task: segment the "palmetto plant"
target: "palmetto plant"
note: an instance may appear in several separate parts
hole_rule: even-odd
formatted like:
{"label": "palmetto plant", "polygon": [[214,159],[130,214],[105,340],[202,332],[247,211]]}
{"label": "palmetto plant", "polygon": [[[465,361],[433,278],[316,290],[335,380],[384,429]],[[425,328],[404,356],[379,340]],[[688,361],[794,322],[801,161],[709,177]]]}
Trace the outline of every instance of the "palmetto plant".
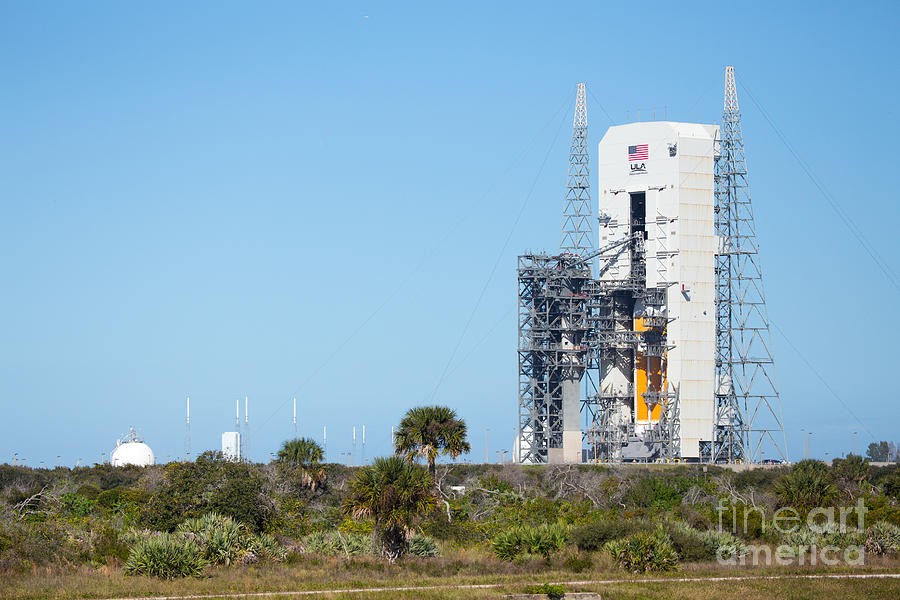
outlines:
{"label": "palmetto plant", "polygon": [[777,481],[774,487],[774,491],[784,505],[803,511],[819,506],[829,506],[838,496],[838,491],[832,480],[832,475],[827,466],[822,462],[813,460],[805,460],[796,464],[790,472]]}
{"label": "palmetto plant", "polygon": [[378,458],[372,466],[364,468],[357,472],[349,484],[349,491],[343,503],[343,511],[356,520],[371,519],[375,522],[373,532],[383,555],[393,562],[406,551],[408,546],[408,536],[414,525],[436,505],[436,498],[433,491],[433,481],[430,475],[420,467],[407,463],[402,457],[394,456],[387,458]]}
{"label": "palmetto plant", "polygon": [[866,551],[879,555],[895,552],[900,552],[900,527],[884,521],[879,521],[865,531],[866,538],[865,545]]}
{"label": "palmetto plant", "polygon": [[441,454],[448,454],[454,458],[470,451],[471,447],[467,439],[467,427],[464,421],[458,418],[454,410],[443,406],[426,406],[411,408],[403,418],[394,439],[395,452],[411,461],[421,456],[427,460],[429,471],[434,475],[436,471],[435,460]]}
{"label": "palmetto plant", "polygon": [[123,567],[124,573],[129,574],[149,575],[167,579],[189,576],[197,577],[201,575],[204,568],[208,563],[204,556],[201,548],[197,543],[178,534],[161,534],[144,537],[135,543]]}
{"label": "palmetto plant", "polygon": [[678,556],[669,539],[661,531],[653,532],[646,531],[637,533],[626,538],[611,541],[606,544],[605,548],[615,562],[622,568],[633,573],[643,573],[655,571],[671,571],[677,568]]}
{"label": "palmetto plant", "polygon": [[189,534],[199,542],[203,550],[204,558],[211,563],[228,565],[238,561],[246,551],[252,537],[245,525],[235,521],[231,518],[214,513],[209,513],[199,518],[189,519],[177,527],[176,533]]}
{"label": "palmetto plant", "polygon": [[524,553],[540,555],[549,562],[552,555],[566,545],[569,533],[566,525],[562,523],[543,523],[535,527],[515,526],[499,533],[492,541],[493,550],[496,556],[502,560],[511,561]]}
{"label": "palmetto plant", "polygon": [[269,534],[254,535],[245,524],[235,521],[230,517],[211,512],[198,518],[188,519],[177,527],[176,534],[198,544],[205,560],[210,563],[228,565],[240,562],[255,562],[261,558],[277,562],[287,558],[287,549],[282,546]]}

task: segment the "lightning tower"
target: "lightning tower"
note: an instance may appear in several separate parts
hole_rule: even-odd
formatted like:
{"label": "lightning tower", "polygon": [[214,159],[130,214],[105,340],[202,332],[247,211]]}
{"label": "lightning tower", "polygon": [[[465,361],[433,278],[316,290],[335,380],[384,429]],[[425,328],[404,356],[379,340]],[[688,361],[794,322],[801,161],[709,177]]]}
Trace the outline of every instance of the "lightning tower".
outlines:
{"label": "lightning tower", "polygon": [[563,217],[560,242],[560,251],[583,256],[593,249],[592,224],[592,211],[590,193],[590,177],[588,139],[588,130],[585,93],[585,83],[578,83],[569,158],[567,188],[564,203]]}
{"label": "lightning tower", "polygon": [[585,83],[578,83],[577,88],[560,243],[560,255],[530,254],[518,258],[519,312],[519,391],[518,456],[522,463],[569,463],[582,461],[582,433],[580,424],[581,396],[580,390],[586,364],[585,337],[590,330],[587,288],[591,280],[590,262],[587,258],[593,248]]}
{"label": "lightning tower", "polygon": [[715,225],[719,246],[716,256],[716,424],[711,457],[713,462],[760,462],[766,449],[770,458],[787,460],[786,446],[764,289],[762,272],[746,167],[740,114],[733,67],[728,65],[725,76],[724,108],[719,146],[715,161]]}

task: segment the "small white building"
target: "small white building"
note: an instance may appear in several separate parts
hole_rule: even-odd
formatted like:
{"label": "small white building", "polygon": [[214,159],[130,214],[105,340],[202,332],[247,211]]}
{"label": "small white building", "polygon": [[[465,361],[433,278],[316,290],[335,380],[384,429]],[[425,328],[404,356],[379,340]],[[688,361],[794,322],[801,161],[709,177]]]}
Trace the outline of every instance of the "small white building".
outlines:
{"label": "small white building", "polygon": [[222,453],[227,460],[237,461],[241,460],[241,449],[240,432],[224,432],[222,435]]}
{"label": "small white building", "polygon": [[117,440],[115,449],[111,452],[110,463],[113,467],[129,465],[144,466],[149,466],[155,464],[155,457],[151,448],[145,443],[139,439],[133,427],[130,429],[129,436],[124,440]]}

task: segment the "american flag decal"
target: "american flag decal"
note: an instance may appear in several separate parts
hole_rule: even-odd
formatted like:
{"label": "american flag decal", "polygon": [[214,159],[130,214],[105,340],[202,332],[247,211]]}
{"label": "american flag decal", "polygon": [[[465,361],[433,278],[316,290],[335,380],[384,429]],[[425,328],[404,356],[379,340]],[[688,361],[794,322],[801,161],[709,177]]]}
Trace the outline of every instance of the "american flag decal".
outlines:
{"label": "american flag decal", "polygon": [[648,144],[640,144],[636,145],[628,146],[628,157],[629,161],[633,161],[648,160]]}

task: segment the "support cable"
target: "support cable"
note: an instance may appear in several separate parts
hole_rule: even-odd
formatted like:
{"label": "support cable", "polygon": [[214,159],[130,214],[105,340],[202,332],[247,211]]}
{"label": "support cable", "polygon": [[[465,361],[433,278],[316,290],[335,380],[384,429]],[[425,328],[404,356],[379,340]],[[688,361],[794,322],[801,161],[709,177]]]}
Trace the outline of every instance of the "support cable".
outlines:
{"label": "support cable", "polygon": [[812,172],[806,162],[800,157],[781,130],[773,121],[765,110],[755,98],[745,84],[739,83],[751,100],[814,185],[826,200],[835,213],[885,276],[900,293],[900,281],[889,265],[880,255],[849,216],[844,211],[830,193]]}
{"label": "support cable", "polygon": [[454,225],[447,229],[445,234],[439,242],[433,246],[431,252],[423,258],[364,320],[308,375],[288,398],[278,405],[275,409],[266,419],[262,421],[260,426],[265,426],[296,396],[339,354],[397,295],[404,286],[437,254],[439,250],[469,217],[474,212],[473,208],[481,204],[507,174],[523,160],[531,152],[540,136],[558,117],[559,113],[565,108],[569,101],[567,97],[554,113],[537,132],[531,140],[509,164],[499,177],[495,178],[482,195],[476,199],[457,221]]}
{"label": "support cable", "polygon": [[603,105],[589,88],[587,91],[606,117],[611,125],[615,126],[617,124],[612,118],[607,111]]}
{"label": "support cable", "polygon": [[564,118],[560,124],[528,192],[525,197],[513,222],[488,276],[483,285],[479,295],[456,344],[433,391],[429,397],[429,401],[433,400],[445,378],[453,360],[483,299],[485,293],[494,276],[517,226],[531,198],[559,136],[566,119]]}
{"label": "support cable", "polygon": [[772,326],[776,329],[794,351],[831,394],[836,398],[847,411],[868,434],[873,441],[878,441],[876,437],[850,407],[836,392],[828,383],[820,373],[792,341],[787,336],[781,328],[774,322],[770,322]]}

